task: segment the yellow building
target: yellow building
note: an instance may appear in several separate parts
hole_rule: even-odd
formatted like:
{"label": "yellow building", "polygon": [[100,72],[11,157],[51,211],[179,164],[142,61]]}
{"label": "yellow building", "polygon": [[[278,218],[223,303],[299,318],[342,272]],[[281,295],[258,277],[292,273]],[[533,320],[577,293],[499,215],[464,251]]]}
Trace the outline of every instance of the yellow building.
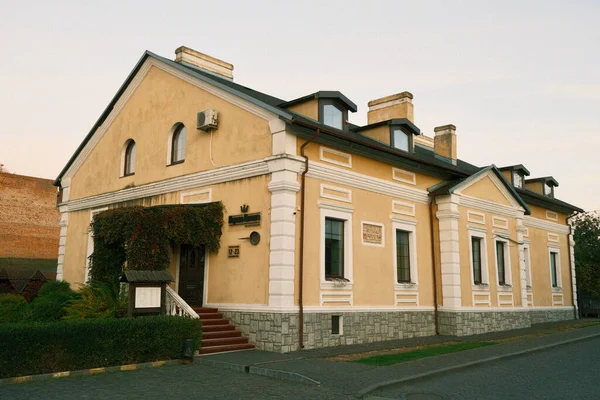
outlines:
{"label": "yellow building", "polygon": [[[109,208],[133,205],[193,204],[222,201],[226,211],[220,252],[214,254],[172,243],[171,268],[175,280],[169,295],[194,307],[216,308],[259,348],[281,352],[309,348],[439,334],[463,335],[526,327],[534,323],[575,318],[576,295],[572,237],[568,218],[581,209],[554,198],[554,178],[526,179],[530,172],[522,165],[500,168],[475,166],[457,158],[456,128],[452,125],[436,127],[433,138],[423,135],[414,123],[412,94],[405,92],[368,102],[368,126],[348,124],[348,112],[355,112],[358,106],[338,91],[321,91],[288,102],[233,82],[233,65],[184,47],[177,48],[175,62],[146,51],[114,98],[57,178],[60,191],[61,233],[57,276],[73,284],[87,281],[87,259],[94,250],[89,225],[95,214]],[[192,252],[200,262],[190,263]]]}

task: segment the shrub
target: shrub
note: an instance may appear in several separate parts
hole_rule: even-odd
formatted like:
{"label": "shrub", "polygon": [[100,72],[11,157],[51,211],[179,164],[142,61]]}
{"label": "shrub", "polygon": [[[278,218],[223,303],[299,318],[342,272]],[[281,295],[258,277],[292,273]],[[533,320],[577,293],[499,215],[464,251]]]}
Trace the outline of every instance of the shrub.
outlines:
{"label": "shrub", "polygon": [[114,293],[109,286],[99,284],[92,286],[83,286],[80,291],[81,298],[73,301],[66,307],[65,319],[107,318],[121,318],[127,316],[128,306],[128,298],[126,294],[120,294]]}
{"label": "shrub", "polygon": [[30,310],[30,306],[24,297],[12,294],[0,294],[0,323],[22,322],[29,316]]}
{"label": "shrub", "polygon": [[45,322],[59,320],[66,315],[66,307],[71,301],[81,298],[80,294],[72,290],[67,282],[59,281],[51,281],[44,284],[41,288],[38,297],[35,298],[31,304],[32,309],[30,317],[30,321]]}
{"label": "shrub", "polygon": [[17,323],[0,325],[0,342],[2,346],[0,361],[0,378],[110,366],[170,359],[181,359],[184,339],[194,339],[195,349],[199,347],[201,336],[201,320],[171,316],[150,316],[136,318],[107,319],[65,320],[48,323]]}

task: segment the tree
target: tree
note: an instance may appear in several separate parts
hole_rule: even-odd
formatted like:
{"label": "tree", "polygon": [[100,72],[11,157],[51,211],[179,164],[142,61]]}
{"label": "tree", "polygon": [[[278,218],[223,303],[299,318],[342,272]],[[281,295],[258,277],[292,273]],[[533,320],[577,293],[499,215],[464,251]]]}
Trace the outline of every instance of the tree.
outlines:
{"label": "tree", "polygon": [[575,228],[574,233],[575,248],[574,249],[575,257],[577,288],[578,292],[580,298],[585,298],[600,299],[600,216],[594,212],[587,212],[575,218],[574,223]]}

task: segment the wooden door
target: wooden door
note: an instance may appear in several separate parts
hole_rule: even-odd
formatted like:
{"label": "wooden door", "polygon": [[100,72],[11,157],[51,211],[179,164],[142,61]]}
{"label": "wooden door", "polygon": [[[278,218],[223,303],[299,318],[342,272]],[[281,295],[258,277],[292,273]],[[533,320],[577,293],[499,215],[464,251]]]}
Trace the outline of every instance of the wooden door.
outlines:
{"label": "wooden door", "polygon": [[178,293],[187,303],[193,306],[201,306],[203,302],[204,272],[205,268],[205,250],[204,246],[200,246],[196,247],[188,245],[180,245],[180,261],[179,284]]}

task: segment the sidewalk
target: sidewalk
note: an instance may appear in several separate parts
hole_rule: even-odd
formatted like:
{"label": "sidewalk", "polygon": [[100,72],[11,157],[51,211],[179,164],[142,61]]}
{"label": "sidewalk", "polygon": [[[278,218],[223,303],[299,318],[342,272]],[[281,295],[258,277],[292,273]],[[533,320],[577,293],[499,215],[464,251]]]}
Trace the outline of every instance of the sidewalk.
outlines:
{"label": "sidewalk", "polygon": [[272,353],[254,350],[205,356],[196,358],[197,363],[279,378],[322,385],[348,395],[364,394],[375,389],[378,384],[427,375],[435,371],[441,372],[457,368],[464,368],[480,362],[487,362],[524,352],[536,351],[543,347],[559,345],[566,341],[583,340],[595,335],[600,337],[600,325],[502,343],[492,346],[411,361],[384,367],[378,367],[349,362],[337,362],[324,359],[336,355],[440,343],[450,341],[478,341],[495,340],[518,336],[539,334],[549,329],[574,325],[574,320],[556,323],[542,324],[529,328],[511,331],[497,332],[458,338],[438,336],[390,341],[384,342],[301,351],[284,354]]}

